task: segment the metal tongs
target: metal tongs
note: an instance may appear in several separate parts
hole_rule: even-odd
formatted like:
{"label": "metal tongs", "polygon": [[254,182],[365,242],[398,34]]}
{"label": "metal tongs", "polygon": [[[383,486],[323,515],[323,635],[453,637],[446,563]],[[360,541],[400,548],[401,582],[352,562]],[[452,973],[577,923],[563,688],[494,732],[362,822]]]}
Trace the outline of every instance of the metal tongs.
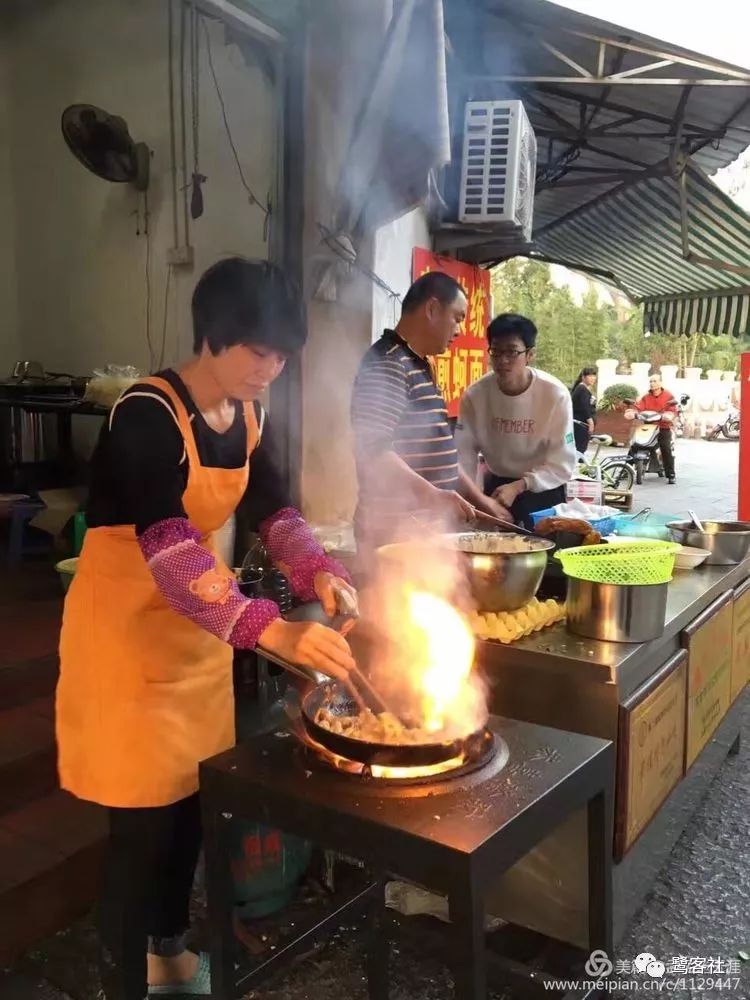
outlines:
{"label": "metal tongs", "polygon": [[347,622],[357,620],[360,616],[358,603],[356,597],[350,593],[350,591],[334,584],[333,588],[337,606],[337,614],[332,621],[331,626],[339,632]]}
{"label": "metal tongs", "polygon": [[[361,710],[368,710],[378,715],[386,712],[398,718],[398,716],[377,691],[359,668],[355,668],[349,671],[346,681],[341,682]],[[304,665],[291,662],[258,646],[257,651],[259,655],[316,686],[332,679],[325,675]]]}
{"label": "metal tongs", "polygon": [[[348,673],[345,685],[348,692],[361,710],[369,710],[375,714],[389,713],[398,718],[398,714],[391,708],[360,669],[356,667]],[[339,631],[347,621],[359,618],[359,607],[356,599],[346,588],[334,587],[338,610],[338,614],[331,620],[331,627]],[[318,671],[284,659],[258,646],[257,652],[266,659],[306,680],[316,685],[323,683],[330,679]]]}

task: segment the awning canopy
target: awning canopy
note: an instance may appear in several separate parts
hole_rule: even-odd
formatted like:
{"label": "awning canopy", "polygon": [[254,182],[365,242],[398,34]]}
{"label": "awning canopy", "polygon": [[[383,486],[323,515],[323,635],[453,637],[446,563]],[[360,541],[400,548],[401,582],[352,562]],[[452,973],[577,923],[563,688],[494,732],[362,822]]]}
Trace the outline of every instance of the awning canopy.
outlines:
{"label": "awning canopy", "polygon": [[535,255],[586,271],[623,289],[633,300],[644,304],[647,327],[668,332],[749,332],[750,256],[750,219],[707,176],[730,163],[750,144],[750,71],[566,9],[544,0],[444,0],[450,49],[449,88],[451,92],[454,164],[462,146],[463,103],[467,100],[522,99],[537,137],[538,151],[532,243],[501,228],[458,223],[451,193],[459,184],[454,175],[445,186],[447,209],[434,234],[436,248],[477,264],[489,264],[520,255]]}
{"label": "awning canopy", "polygon": [[537,232],[532,256],[566,264],[613,283],[635,301],[645,304],[645,325],[653,331],[686,334],[705,332],[739,335],[750,332],[750,218],[697,167],[691,164],[678,176],[653,176],[605,195]]}

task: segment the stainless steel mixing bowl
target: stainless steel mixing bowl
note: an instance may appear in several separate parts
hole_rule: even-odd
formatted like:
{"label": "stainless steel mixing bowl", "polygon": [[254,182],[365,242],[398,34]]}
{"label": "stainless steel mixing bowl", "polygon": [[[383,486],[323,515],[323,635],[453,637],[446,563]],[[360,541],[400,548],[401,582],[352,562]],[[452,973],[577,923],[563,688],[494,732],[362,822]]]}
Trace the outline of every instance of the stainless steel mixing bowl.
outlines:
{"label": "stainless steel mixing bowl", "polygon": [[750,522],[706,520],[702,522],[704,530],[699,531],[691,521],[681,521],[669,522],[667,526],[674,540],[681,544],[707,550],[711,553],[706,561],[705,565],[733,565],[741,563],[750,555]]}
{"label": "stainless steel mixing bowl", "polygon": [[[524,539],[524,544],[529,546],[529,550],[514,552],[478,552],[469,550],[476,544],[477,535],[469,532],[446,537],[446,541],[458,550],[460,564],[466,573],[477,609],[481,612],[496,612],[517,610],[529,602],[537,593],[547,566],[548,552],[555,547],[553,542],[542,538]],[[501,533],[493,535],[482,533],[481,538],[517,539],[517,536]]]}

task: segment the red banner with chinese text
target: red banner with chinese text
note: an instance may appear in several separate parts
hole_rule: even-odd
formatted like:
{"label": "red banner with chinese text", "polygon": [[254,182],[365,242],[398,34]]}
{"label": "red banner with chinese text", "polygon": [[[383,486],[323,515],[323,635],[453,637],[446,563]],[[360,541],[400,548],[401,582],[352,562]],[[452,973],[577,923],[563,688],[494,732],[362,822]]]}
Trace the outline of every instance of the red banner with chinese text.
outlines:
{"label": "red banner with chinese text", "polygon": [[486,329],[490,319],[490,271],[416,247],[413,252],[413,281],[430,271],[441,271],[449,275],[459,282],[465,291],[468,306],[466,318],[459,335],[446,353],[434,359],[436,380],[445,398],[449,417],[457,417],[460,399],[467,387],[485,374],[488,367]]}

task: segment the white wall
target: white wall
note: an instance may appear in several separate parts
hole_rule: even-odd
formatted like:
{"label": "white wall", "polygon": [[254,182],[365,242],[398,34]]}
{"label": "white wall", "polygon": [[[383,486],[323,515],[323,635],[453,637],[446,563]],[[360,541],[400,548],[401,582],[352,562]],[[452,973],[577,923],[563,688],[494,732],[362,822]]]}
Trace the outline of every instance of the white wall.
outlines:
{"label": "white wall", "polygon": [[[425,211],[421,206],[396,220],[380,228],[375,235],[373,271],[396,292],[403,297],[412,282],[412,250],[417,247],[429,249],[432,244]],[[400,303],[381,288],[373,286],[373,342],[381,335],[384,328],[394,328],[400,316]]]}
{"label": "white wall", "polygon": [[0,15],[0,379],[7,376],[14,361],[20,359],[18,344],[18,307],[15,268],[15,223],[14,202],[11,185],[11,167],[10,154],[11,142],[7,83],[6,79],[8,64],[4,34],[4,21]]}
{"label": "white wall", "polygon": [[[125,117],[132,136],[153,149],[151,189],[149,193],[151,316],[152,339],[159,355],[162,336],[167,269],[166,252],[173,242],[170,190],[166,3],[145,0],[41,0],[20,10],[7,39],[7,96],[10,109],[12,194],[16,212],[15,252],[21,353],[53,369],[85,374],[108,362],[150,368],[145,325],[146,285],[146,236],[136,236],[136,212],[142,200],[129,185],[111,184],[90,174],[66,149],[60,131],[60,113],[74,102],[92,103]],[[172,271],[164,360],[168,364],[191,351],[189,299],[195,281],[205,267],[228,252],[267,257],[262,214],[247,202],[226,140],[206,59],[205,36],[201,35],[201,170],[209,177],[204,189],[206,212],[192,227],[196,267]],[[248,182],[264,200],[275,179],[276,130],[273,88],[257,65],[248,66],[237,46],[225,46],[223,27],[212,23],[210,30],[215,66],[225,97],[230,122]],[[4,222],[0,243],[0,272],[10,243]],[[3,161],[0,149],[0,200],[3,196]],[[8,296],[0,285],[0,303]]]}

